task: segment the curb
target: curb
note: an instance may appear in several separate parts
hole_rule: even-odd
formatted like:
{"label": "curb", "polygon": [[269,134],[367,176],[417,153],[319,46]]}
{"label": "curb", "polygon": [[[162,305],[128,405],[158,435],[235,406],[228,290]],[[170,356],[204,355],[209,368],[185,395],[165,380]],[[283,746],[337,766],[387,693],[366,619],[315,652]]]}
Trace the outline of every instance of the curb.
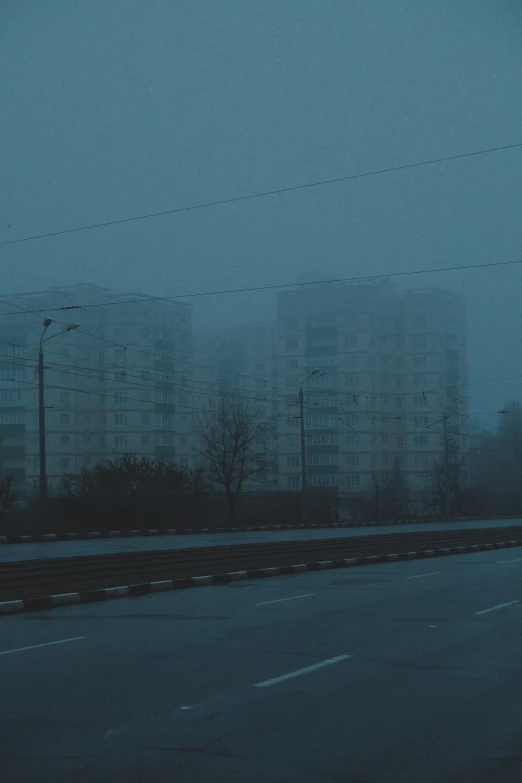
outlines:
{"label": "curb", "polygon": [[[225,528],[221,527],[196,529],[188,528],[179,530],[175,529],[158,529],[121,531],[117,530],[105,531],[92,531],[82,534],[77,532],[65,533],[51,533],[39,535],[0,536],[0,545],[27,543],[37,543],[102,539],[142,537],[172,535],[228,533],[238,533],[287,530],[326,529],[377,527],[385,527],[394,525],[427,524],[438,520],[429,520],[418,519],[403,521],[387,521],[363,523],[353,522],[344,522],[325,524],[272,525]],[[481,521],[491,519],[488,517],[454,517],[439,521],[445,522]],[[513,516],[497,516],[494,521],[505,519],[522,519],[520,515]]]}
{"label": "curb", "polygon": [[102,589],[53,595],[38,598],[0,602],[0,616],[50,609],[77,604],[84,604],[124,597],[134,597],[171,590],[180,590],[197,587],[227,585],[236,581],[264,578],[348,567],[369,565],[468,553],[522,546],[522,540],[471,545],[411,552],[330,560],[276,567],[272,567],[172,580],[166,580]]}

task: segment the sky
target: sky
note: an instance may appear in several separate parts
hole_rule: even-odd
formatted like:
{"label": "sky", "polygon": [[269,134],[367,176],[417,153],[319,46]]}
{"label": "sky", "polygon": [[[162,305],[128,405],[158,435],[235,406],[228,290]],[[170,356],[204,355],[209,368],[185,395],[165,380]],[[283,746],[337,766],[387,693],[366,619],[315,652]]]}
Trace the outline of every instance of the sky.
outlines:
{"label": "sky", "polygon": [[[522,142],[522,5],[514,0],[226,0],[1,0],[0,15],[0,242],[83,226]],[[522,259],[520,236],[522,208],[522,148],[494,153],[34,241],[0,246],[3,293],[85,282],[156,295],[174,295],[291,283],[302,273],[321,272],[327,278],[403,272]],[[487,423],[509,398],[522,398],[522,378],[486,384],[481,381],[520,373],[522,265],[400,277],[402,286],[438,286],[468,296],[471,410]],[[274,318],[276,294],[272,291],[193,298],[195,327],[228,326],[244,318]]]}

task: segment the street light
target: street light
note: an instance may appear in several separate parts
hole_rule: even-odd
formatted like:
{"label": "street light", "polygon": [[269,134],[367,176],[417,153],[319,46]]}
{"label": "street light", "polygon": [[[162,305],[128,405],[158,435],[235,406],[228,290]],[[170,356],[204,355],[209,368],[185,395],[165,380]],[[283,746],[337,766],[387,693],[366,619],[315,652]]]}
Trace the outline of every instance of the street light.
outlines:
{"label": "street light", "polygon": [[46,499],[48,495],[48,487],[46,467],[46,443],[45,420],[44,385],[44,373],[43,342],[47,341],[78,328],[79,324],[75,323],[71,323],[62,331],[45,338],[46,331],[52,323],[52,319],[46,318],[43,322],[43,331],[40,340],[38,366],[39,406],[39,496],[41,501]]}
{"label": "street light", "polygon": [[[300,423],[301,449],[301,494],[303,522],[308,523],[308,493],[306,469],[305,427],[304,416],[304,400],[303,385],[311,378],[321,373],[318,367],[300,383],[299,388]],[[324,371],[320,376],[326,375],[328,371]]]}

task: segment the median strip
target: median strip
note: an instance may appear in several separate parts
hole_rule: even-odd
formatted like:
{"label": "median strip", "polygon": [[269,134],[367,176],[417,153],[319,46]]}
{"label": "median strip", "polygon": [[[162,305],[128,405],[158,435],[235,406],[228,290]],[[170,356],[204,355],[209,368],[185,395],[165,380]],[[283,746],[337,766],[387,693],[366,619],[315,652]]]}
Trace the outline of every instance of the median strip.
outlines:
{"label": "median strip", "polygon": [[434,549],[393,553],[371,556],[344,558],[337,560],[326,560],[230,572],[157,581],[149,581],[140,583],[94,590],[79,591],[46,596],[39,598],[22,599],[0,602],[0,615],[8,615],[41,610],[48,610],[68,605],[90,603],[124,597],[136,597],[167,590],[181,590],[204,586],[216,586],[229,585],[239,580],[252,580],[276,576],[295,575],[306,572],[313,572],[330,569],[379,564],[455,554],[469,553],[517,546],[522,546],[522,540],[501,541],[470,546]]}

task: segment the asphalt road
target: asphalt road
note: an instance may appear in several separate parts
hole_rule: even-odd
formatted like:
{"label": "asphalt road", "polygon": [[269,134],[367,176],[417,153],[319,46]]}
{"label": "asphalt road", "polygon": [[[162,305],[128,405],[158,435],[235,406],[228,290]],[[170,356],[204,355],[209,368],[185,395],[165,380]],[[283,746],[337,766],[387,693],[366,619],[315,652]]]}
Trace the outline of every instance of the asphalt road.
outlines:
{"label": "asphalt road", "polygon": [[64,783],[73,779],[86,783],[328,783],[516,783],[522,780],[521,706],[522,702],[522,553],[515,549],[277,578],[182,592],[175,592],[3,618],[0,622],[0,749],[2,780],[6,783]]}
{"label": "asphalt road", "polygon": [[77,556],[126,552],[238,544],[271,542],[295,540],[308,540],[370,535],[378,535],[384,533],[410,533],[418,531],[453,529],[465,529],[514,526],[522,523],[522,519],[504,519],[457,522],[422,523],[417,525],[395,525],[376,527],[267,531],[240,533],[191,534],[75,541],[47,542],[24,544],[6,544],[0,546],[0,562],[9,562],[47,558],[72,557]]}

